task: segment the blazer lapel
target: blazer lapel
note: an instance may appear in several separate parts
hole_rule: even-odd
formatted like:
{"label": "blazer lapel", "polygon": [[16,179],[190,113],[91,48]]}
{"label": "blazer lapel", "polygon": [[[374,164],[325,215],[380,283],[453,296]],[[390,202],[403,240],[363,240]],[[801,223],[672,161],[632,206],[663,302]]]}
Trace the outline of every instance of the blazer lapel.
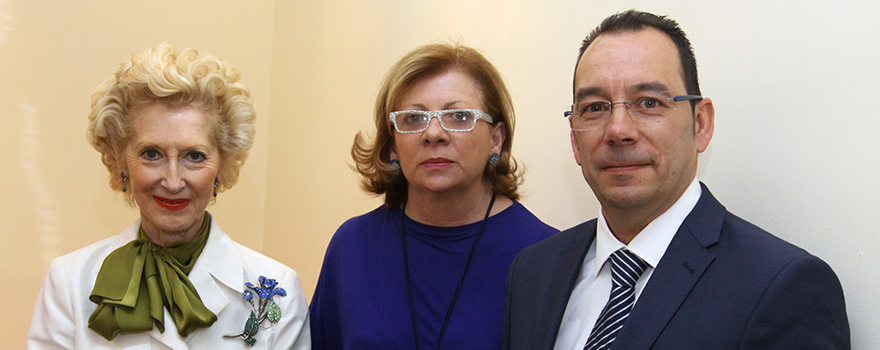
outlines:
{"label": "blazer lapel", "polygon": [[208,309],[215,313],[219,317],[230,301],[223,289],[232,289],[240,296],[244,291],[243,265],[241,257],[232,240],[220,228],[216,221],[212,217],[210,236],[201,256],[190,273],[190,280],[196,288],[202,301]]}
{"label": "blazer lapel", "polygon": [[146,333],[151,337],[162,343],[164,345],[171,349],[178,350],[188,350],[189,348],[185,338],[181,337],[178,333],[174,322],[167,309],[164,309],[164,319],[165,329],[164,333],[160,333],[157,327],[154,326],[152,330]]}
{"label": "blazer lapel", "polygon": [[654,343],[716,256],[706,249],[719,241],[719,237],[726,210],[701,182],[703,192],[699,201],[677,232],[641,294],[624,326],[617,336],[614,347],[620,349],[649,349]]}
{"label": "blazer lapel", "polygon": [[546,295],[543,299],[555,304],[547,305],[546,309],[551,313],[537,320],[536,328],[549,327],[536,333],[543,334],[545,338],[542,348],[548,350],[553,349],[558,332],[570,297],[576,281],[582,267],[585,256],[596,235],[596,220],[590,220],[571,229],[573,233],[573,242],[564,246],[560,252],[556,264],[553,268],[553,275],[546,290]]}

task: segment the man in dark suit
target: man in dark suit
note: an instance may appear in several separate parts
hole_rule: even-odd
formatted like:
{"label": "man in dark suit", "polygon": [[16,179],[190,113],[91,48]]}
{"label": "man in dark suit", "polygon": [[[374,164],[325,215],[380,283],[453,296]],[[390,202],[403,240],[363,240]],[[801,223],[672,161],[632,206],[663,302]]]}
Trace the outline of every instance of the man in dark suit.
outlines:
{"label": "man in dark suit", "polygon": [[523,250],[512,263],[508,279],[503,349],[523,350],[636,349],[850,349],[850,337],[842,288],[834,272],[823,261],[728,212],[696,178],[698,154],[706,150],[714,130],[714,108],[711,100],[700,96],[695,59],[689,42],[677,23],[665,17],[632,10],[609,17],[584,40],[574,77],[574,100],[570,116],[572,149],[584,176],[601,205],[600,216]]}

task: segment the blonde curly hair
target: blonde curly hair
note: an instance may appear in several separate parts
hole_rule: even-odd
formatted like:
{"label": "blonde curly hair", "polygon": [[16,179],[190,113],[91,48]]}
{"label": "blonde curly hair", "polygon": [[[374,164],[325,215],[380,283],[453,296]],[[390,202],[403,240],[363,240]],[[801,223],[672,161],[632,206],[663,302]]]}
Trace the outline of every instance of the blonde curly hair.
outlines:
{"label": "blonde curly hair", "polygon": [[[103,163],[110,173],[109,183],[112,190],[120,191],[124,188],[121,179],[122,155],[133,130],[131,119],[132,112],[152,103],[162,103],[172,107],[191,106],[207,112],[212,118],[212,134],[220,154],[221,163],[218,192],[225,191],[236,184],[240,170],[254,141],[256,115],[249,89],[240,82],[240,73],[238,69],[211,55],[200,55],[194,47],[179,51],[172,45],[163,42],[156,49],[150,48],[139,54],[133,54],[131,60],[120,65],[116,73],[92,92],[92,101],[87,132],[88,141],[101,155]],[[131,192],[127,191],[126,199],[130,205],[136,206]]]}

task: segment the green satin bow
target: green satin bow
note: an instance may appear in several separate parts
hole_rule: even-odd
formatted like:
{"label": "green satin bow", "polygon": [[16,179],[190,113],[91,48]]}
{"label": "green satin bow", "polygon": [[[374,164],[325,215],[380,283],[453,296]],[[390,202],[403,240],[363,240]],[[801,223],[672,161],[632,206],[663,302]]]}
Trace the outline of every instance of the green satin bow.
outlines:
{"label": "green satin bow", "polygon": [[185,337],[197,329],[210,327],[217,319],[216,315],[204,306],[196,290],[187,276],[192,269],[207,241],[210,229],[211,217],[206,211],[204,220],[198,233],[191,241],[166,247],[161,247],[149,241],[142,227],[139,229],[138,238],[115,250],[106,257],[99,272],[89,299],[98,306],[89,319],[89,327],[110,341],[120,334],[136,333],[151,331],[154,323],[161,333],[165,331],[163,307],[168,309],[180,335]]}

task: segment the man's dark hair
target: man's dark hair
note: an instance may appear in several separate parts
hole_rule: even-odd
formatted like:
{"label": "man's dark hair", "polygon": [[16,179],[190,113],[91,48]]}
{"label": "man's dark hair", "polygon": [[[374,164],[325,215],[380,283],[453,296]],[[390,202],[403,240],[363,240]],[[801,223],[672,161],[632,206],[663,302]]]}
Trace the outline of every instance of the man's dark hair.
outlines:
{"label": "man's dark hair", "polygon": [[[692,95],[701,95],[699,87],[696,60],[690,42],[677,22],[664,16],[660,16],[632,9],[608,17],[584,39],[578,57],[578,63],[586,50],[596,38],[603,34],[617,34],[627,32],[634,32],[649,28],[654,28],[666,34],[673,42],[678,50],[686,93]],[[697,101],[690,101],[694,107]],[[578,70],[576,65],[575,72]]]}

